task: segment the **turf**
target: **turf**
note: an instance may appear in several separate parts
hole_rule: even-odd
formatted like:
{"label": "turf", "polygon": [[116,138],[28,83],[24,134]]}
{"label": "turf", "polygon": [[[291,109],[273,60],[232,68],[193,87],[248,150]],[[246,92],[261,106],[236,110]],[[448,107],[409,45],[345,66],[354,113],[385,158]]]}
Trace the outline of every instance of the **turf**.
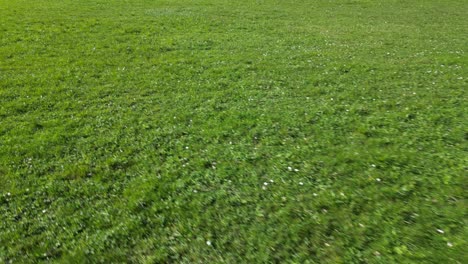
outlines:
{"label": "turf", "polygon": [[171,1],[63,0],[0,0],[0,263],[26,263],[49,262],[66,263],[408,263],[467,263],[466,222],[467,106],[465,92],[467,86],[468,2],[461,0],[342,0],[338,1],[272,0],[175,0]]}

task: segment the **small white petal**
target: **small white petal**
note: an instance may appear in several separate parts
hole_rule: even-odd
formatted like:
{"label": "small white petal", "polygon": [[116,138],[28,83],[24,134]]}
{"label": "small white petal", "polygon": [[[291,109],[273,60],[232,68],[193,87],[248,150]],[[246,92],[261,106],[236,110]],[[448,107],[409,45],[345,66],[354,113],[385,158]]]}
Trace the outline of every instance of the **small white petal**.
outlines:
{"label": "small white petal", "polygon": [[207,242],[206,240],[206,244],[209,246],[213,245],[212,244],[212,242],[208,240]]}
{"label": "small white petal", "polygon": [[441,234],[442,234],[446,233],[442,230],[441,229],[437,229],[437,232]]}

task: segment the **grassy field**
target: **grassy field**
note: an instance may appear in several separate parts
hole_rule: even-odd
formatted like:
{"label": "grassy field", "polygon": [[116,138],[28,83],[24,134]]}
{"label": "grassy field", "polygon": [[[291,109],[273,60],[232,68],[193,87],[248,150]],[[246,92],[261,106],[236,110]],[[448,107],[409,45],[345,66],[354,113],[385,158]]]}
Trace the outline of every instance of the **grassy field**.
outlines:
{"label": "grassy field", "polygon": [[467,89],[468,2],[463,0],[235,0],[127,0],[36,0],[0,0],[0,263],[28,263],[47,262],[70,263],[122,262],[135,263],[466,263],[467,177]]}

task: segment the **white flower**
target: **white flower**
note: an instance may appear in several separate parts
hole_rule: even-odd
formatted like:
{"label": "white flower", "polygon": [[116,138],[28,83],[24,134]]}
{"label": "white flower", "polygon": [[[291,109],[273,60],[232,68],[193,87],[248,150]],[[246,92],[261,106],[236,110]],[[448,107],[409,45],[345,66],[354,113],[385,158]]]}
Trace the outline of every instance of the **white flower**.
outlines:
{"label": "white flower", "polygon": [[449,247],[453,247],[453,244],[451,242],[447,242],[447,246]]}
{"label": "white flower", "polygon": [[376,178],[377,183],[378,182],[381,182],[381,179],[380,178]]}
{"label": "white flower", "polygon": [[442,234],[446,233],[442,230],[441,229],[437,229],[437,232],[441,234]]}
{"label": "white flower", "polygon": [[213,243],[209,240],[205,242],[207,243],[206,244],[209,246],[213,245],[211,244]]}
{"label": "white flower", "polygon": [[291,171],[292,171],[292,167],[288,167],[288,170]]}
{"label": "white flower", "polygon": [[268,182],[264,182],[263,185],[266,186],[268,185]]}
{"label": "white flower", "polygon": [[301,185],[305,184],[303,182],[299,182],[299,185],[303,186]]}

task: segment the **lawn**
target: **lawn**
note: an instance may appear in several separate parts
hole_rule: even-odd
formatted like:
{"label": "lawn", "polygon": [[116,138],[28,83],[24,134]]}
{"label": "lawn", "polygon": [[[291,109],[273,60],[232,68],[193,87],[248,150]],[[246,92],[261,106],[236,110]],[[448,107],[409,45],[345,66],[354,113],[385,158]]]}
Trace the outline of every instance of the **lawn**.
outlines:
{"label": "lawn", "polygon": [[123,0],[0,0],[0,263],[355,263],[467,263],[466,247],[468,137],[466,89],[468,85],[468,1],[461,0]]}

